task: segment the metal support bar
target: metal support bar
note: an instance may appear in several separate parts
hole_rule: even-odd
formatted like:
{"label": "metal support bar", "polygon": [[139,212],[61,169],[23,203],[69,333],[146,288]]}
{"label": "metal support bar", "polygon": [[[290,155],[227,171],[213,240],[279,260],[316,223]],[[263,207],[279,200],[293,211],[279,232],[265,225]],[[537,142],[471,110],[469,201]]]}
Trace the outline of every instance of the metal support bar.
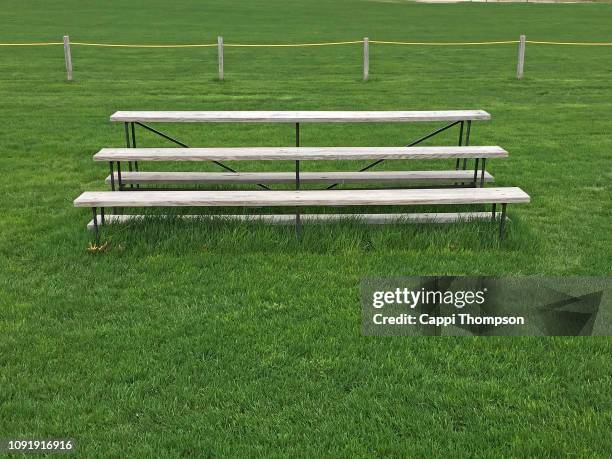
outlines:
{"label": "metal support bar", "polygon": [[[296,159],[295,163],[296,167],[296,189],[300,190],[300,161]],[[295,141],[296,147],[300,147],[300,127],[299,123],[295,123]]]}
{"label": "metal support bar", "polygon": [[111,185],[111,190],[114,191],[115,191],[114,169],[113,165],[113,161],[110,161],[109,164],[110,173]]}
{"label": "metal support bar", "polygon": [[[184,143],[165,134],[145,124],[136,121],[136,124],[162,137],[167,140],[180,146],[186,148],[190,147]],[[222,167],[230,172],[237,172],[237,171],[217,161],[211,161],[214,163]]]}
{"label": "metal support bar", "polygon": [[[147,125],[140,122],[135,122],[135,124],[139,125],[147,130],[156,134],[167,140],[185,148],[189,148],[189,146],[180,141],[169,136]],[[218,161],[213,160],[212,162],[230,172],[236,173],[237,171],[226,165]],[[268,187],[262,184],[258,184],[258,186],[264,189],[269,189]]]}
{"label": "metal support bar", "polygon": [[492,206],[492,221],[495,221],[496,217],[496,203],[493,203]]}
{"label": "metal support bar", "polygon": [[460,121],[456,121],[433,131],[430,133],[406,145],[406,147],[411,147],[423,142],[424,141],[450,128],[462,122]]}
{"label": "metal support bar", "polygon": [[[466,137],[465,146],[469,146],[470,144],[471,124],[472,123],[471,120],[468,120],[467,123]],[[464,158],[463,161],[463,170],[466,170],[467,166],[467,158]]]}
{"label": "metal support bar", "polygon": [[99,231],[97,219],[97,209],[96,207],[92,207],[93,219],[94,228],[95,236],[95,242],[96,246],[99,246]]}
{"label": "metal support bar", "polygon": [[[132,148],[136,148],[136,147],[135,127],[134,122],[130,122],[131,130],[132,144]],[[134,167],[136,172],[140,171],[139,170],[138,161],[134,161]],[[136,188],[140,188],[140,184],[136,184]]]}
{"label": "metal support bar", "polygon": [[[456,121],[433,131],[430,133],[410,143],[405,147],[411,147],[416,145],[454,126],[462,122],[463,121]],[[384,158],[376,161],[358,170],[358,172],[362,172],[366,171],[375,166],[383,162]],[[331,189],[337,186],[338,182],[327,187],[326,189]]]}
{"label": "metal support bar", "polygon": [[[461,121],[460,126],[459,138],[458,142],[458,146],[462,146],[463,141],[464,121]],[[456,160],[456,164],[455,166],[456,170],[459,170],[460,163],[460,159],[458,157]]]}
{"label": "metal support bar", "polygon": [[[128,122],[124,122],[124,127],[126,144],[127,148],[131,147],[130,135],[129,130],[129,124]],[[128,171],[132,173],[132,162],[128,160]],[[131,184],[130,183],[130,188],[133,189],[135,185]]]}
{"label": "metal support bar", "polygon": [[121,174],[121,162],[119,161],[117,161],[117,165],[118,181],[118,185],[119,191],[123,191],[122,177]]}
{"label": "metal support bar", "polygon": [[[452,123],[435,130],[428,134],[410,143],[405,147],[411,147],[421,143],[426,140],[462,122],[461,121],[457,121]],[[359,170],[359,172],[363,172],[380,163],[385,160],[377,160],[371,164]]]}
{"label": "metal support bar", "polygon": [[473,186],[476,187],[477,187],[478,170],[479,166],[479,158],[476,158],[475,161],[474,173],[473,182]]}
{"label": "metal support bar", "polygon": [[131,127],[132,141],[132,148],[136,148],[136,144],[135,129],[135,124],[134,122],[130,122]]}
{"label": "metal support bar", "polygon": [[500,240],[503,240],[506,221],[506,209],[507,205],[506,203],[502,203],[502,211],[500,220],[499,235]]}

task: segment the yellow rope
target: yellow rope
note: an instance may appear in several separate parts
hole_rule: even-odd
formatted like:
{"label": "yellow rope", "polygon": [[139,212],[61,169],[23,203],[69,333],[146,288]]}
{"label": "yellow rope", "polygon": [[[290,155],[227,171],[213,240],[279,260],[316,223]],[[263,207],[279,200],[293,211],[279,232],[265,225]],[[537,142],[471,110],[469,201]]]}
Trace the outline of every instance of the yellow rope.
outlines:
{"label": "yellow rope", "polygon": [[[102,47],[131,48],[186,48],[209,47],[214,47],[218,44],[186,44],[164,45],[125,44],[109,44],[99,43],[77,42],[70,42],[71,45],[81,46]],[[257,47],[261,48],[272,47],[301,47],[324,46],[342,45],[351,44],[363,43],[363,39],[356,41],[331,42],[317,43],[276,44],[224,44],[224,47]],[[34,46],[57,45],[62,45],[64,42],[50,42],[48,43],[2,43],[0,46]]]}
{"label": "yellow rope", "polygon": [[356,41],[330,42],[318,43],[307,43],[285,44],[225,44],[224,47],[276,47],[302,47],[325,46],[342,45],[363,43],[363,40],[358,40]]}
{"label": "yellow rope", "polygon": [[542,41],[538,41],[526,40],[526,43],[536,44],[557,45],[590,46],[612,46],[612,43],[608,42],[599,42],[601,43],[593,42],[558,42]]}
{"label": "yellow rope", "polygon": [[[515,44],[520,42],[518,40],[477,42],[406,42],[392,41],[370,40],[369,42],[373,44],[439,46],[467,46],[482,45]],[[72,42],[69,44],[79,46],[103,47],[122,48],[193,48],[214,47],[218,44],[178,44],[170,45],[122,44],[90,43],[86,42]],[[286,47],[305,47],[328,46],[355,44],[363,43],[363,40],[350,41],[311,43],[277,44],[224,44],[225,47],[246,47],[263,48]],[[612,46],[612,42],[563,42],[541,41],[526,40],[526,43],[534,44],[553,45],[584,46]],[[35,43],[0,43],[0,46],[42,46],[63,45],[63,42],[39,42]]]}
{"label": "yellow rope", "polygon": [[455,46],[478,45],[484,45],[505,44],[518,43],[518,40],[504,41],[477,42],[406,42],[388,41],[370,40],[370,43],[379,44],[406,45],[420,45],[443,46]]}
{"label": "yellow rope", "polygon": [[64,43],[60,42],[45,42],[41,43],[0,43],[0,46],[42,46],[57,45],[61,45]]}
{"label": "yellow rope", "polygon": [[208,47],[213,47],[218,45],[216,44],[187,44],[165,45],[153,45],[131,44],[109,44],[97,43],[75,42],[70,42],[71,45],[87,46],[98,47],[110,47],[133,48],[185,48]]}

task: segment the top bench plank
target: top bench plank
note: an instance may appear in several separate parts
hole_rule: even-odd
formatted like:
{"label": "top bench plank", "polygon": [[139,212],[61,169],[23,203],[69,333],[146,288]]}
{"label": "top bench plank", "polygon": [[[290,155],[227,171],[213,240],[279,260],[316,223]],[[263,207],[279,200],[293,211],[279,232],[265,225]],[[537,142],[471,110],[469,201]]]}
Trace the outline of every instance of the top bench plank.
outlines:
{"label": "top bench plank", "polygon": [[111,115],[110,120],[116,122],[204,122],[219,123],[224,122],[241,123],[326,122],[400,122],[455,121],[489,120],[492,116],[484,110],[444,110],[442,111],[118,111]]}
{"label": "top bench plank", "polygon": [[379,190],[299,190],[249,191],[153,191],[83,192],[74,202],[74,207],[128,207],[229,206],[249,207],[270,206],[317,206],[404,205],[515,203],[528,203],[531,197],[518,187],[504,187],[502,188],[411,189]]}
{"label": "top bench plank", "polygon": [[229,160],[351,160],[374,159],[430,159],[507,157],[509,152],[498,146],[455,146],[451,147],[246,147],[224,148],[104,148],[93,156],[94,161],[180,161]]}

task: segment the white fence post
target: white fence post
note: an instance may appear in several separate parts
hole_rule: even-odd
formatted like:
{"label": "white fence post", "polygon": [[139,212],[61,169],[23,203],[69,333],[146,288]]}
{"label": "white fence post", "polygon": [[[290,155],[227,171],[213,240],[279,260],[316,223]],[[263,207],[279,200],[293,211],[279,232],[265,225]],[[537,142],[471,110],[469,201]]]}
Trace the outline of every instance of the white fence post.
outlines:
{"label": "white fence post", "polygon": [[520,35],[519,44],[518,54],[517,75],[517,79],[523,79],[524,69],[525,52],[526,42],[526,35]]}
{"label": "white fence post", "polygon": [[369,39],[370,38],[366,37],[363,40],[363,79],[364,81],[368,81],[369,77]]}
{"label": "white fence post", "polygon": [[70,46],[69,36],[64,36],[63,38],[64,48],[65,62],[67,74],[67,79],[68,81],[72,81],[72,62]]}
{"label": "white fence post", "polygon": [[224,80],[224,57],[223,38],[222,36],[218,36],[218,70],[219,80],[222,81]]}

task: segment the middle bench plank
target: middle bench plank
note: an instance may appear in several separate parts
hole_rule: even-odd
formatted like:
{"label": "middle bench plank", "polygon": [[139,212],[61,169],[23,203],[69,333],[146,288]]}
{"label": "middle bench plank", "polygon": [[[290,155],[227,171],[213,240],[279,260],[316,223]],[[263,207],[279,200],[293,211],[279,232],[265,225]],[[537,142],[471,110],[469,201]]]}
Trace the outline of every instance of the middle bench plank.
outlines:
{"label": "middle bench plank", "polygon": [[[273,184],[290,184],[296,181],[295,172],[147,172],[122,172],[122,180],[123,184],[256,184],[260,183]],[[378,171],[356,172],[300,172],[300,183],[353,183],[376,182],[382,183],[413,182],[432,182],[441,183],[472,182],[474,178],[474,172],[470,170],[445,170],[441,171]],[[484,182],[493,182],[493,177],[486,171],[484,177]],[[106,179],[106,183],[112,183],[110,174]],[[118,182],[118,175],[115,171],[115,181]]]}
{"label": "middle bench plank", "polygon": [[397,159],[443,159],[466,158],[492,158],[507,157],[509,152],[498,146],[461,146],[441,147],[436,147],[245,147],[223,148],[104,148],[94,155],[93,160],[98,161],[204,161],[277,160],[343,160],[382,159],[390,160]]}

